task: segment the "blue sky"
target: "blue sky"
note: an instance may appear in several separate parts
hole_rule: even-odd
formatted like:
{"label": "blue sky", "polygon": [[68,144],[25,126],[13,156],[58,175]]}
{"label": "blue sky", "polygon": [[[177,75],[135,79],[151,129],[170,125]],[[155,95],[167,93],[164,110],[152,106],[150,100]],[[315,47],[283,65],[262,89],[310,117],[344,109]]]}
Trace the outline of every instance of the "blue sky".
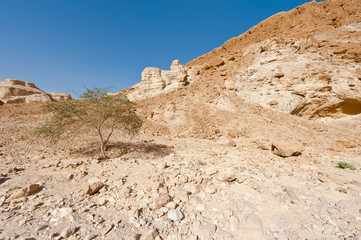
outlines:
{"label": "blue sky", "polygon": [[33,82],[42,90],[60,92],[81,91],[84,86],[114,87],[113,91],[120,91],[141,81],[141,73],[144,68],[150,66],[168,70],[172,60],[178,59],[184,64],[220,46],[226,41],[241,34],[261,21],[280,11],[287,11],[306,2],[305,0],[162,0],[21,0],[0,0],[0,79],[13,78]]}

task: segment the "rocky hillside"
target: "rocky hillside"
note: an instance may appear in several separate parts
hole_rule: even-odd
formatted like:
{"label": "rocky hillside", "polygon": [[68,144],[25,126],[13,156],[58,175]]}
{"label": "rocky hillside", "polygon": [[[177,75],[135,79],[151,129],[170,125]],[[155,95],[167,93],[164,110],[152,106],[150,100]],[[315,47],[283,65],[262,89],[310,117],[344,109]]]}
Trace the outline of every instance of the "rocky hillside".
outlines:
{"label": "rocky hillside", "polygon": [[[142,82],[134,87],[138,90],[128,89],[129,96],[136,100],[182,88],[185,95],[182,99],[189,100],[188,94],[200,89],[197,101],[208,101],[201,97],[206,88],[218,88],[221,95],[228,95],[237,96],[239,101],[245,101],[283,112],[292,114],[310,119],[318,119],[339,118],[361,114],[361,16],[361,1],[345,1],[339,1],[310,2],[290,11],[277,14],[264,21],[238,37],[228,41],[222,46],[186,64],[179,76],[182,84],[173,84],[172,78],[160,77],[154,74],[149,74],[149,68],[142,73]],[[164,100],[163,105],[172,102],[176,95],[170,94],[170,99]],[[221,101],[230,102],[227,97]],[[168,85],[174,86],[169,89]]]}

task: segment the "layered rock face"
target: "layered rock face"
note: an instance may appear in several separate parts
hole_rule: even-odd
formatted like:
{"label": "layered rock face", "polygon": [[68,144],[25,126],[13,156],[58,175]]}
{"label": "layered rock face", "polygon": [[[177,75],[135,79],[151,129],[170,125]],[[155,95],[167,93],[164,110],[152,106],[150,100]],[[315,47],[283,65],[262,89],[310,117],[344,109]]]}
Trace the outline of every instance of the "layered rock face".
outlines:
{"label": "layered rock face", "polygon": [[315,35],[308,39],[301,40],[289,38],[273,38],[250,46],[243,54],[244,58],[251,59],[250,64],[239,72],[234,78],[226,80],[228,89],[235,90],[240,98],[263,106],[284,112],[313,119],[329,117],[338,118],[361,113],[361,81],[358,73],[361,68],[361,52],[357,49],[361,42],[361,23],[346,26],[321,34]]}
{"label": "layered rock face", "polygon": [[142,73],[142,78],[141,82],[135,85],[129,89],[127,95],[129,99],[134,100],[138,100],[147,98],[151,97],[167,92],[177,89],[182,86],[186,85],[188,82],[188,72],[187,68],[180,63],[179,60],[174,60],[171,65],[170,70],[162,70],[158,68],[152,67],[146,67]]}
{"label": "layered rock face", "polygon": [[49,102],[62,100],[71,99],[71,97],[69,94],[57,93],[48,93],[38,88],[32,83],[14,79],[7,79],[0,83],[0,101],[4,103],[19,103],[42,102]]}

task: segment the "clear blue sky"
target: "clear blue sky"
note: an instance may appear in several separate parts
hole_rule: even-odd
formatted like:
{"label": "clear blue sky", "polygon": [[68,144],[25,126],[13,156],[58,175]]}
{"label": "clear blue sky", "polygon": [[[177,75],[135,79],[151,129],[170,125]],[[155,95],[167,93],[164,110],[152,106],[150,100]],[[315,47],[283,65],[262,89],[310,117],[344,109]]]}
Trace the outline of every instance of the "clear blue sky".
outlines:
{"label": "clear blue sky", "polygon": [[68,90],[81,91],[84,85],[102,87],[114,86],[116,91],[132,86],[141,80],[141,73],[144,68],[150,66],[168,70],[172,60],[179,59],[183,64],[220,46],[226,41],[241,34],[261,21],[280,11],[287,11],[306,2],[306,0],[150,0],[0,0],[0,80],[11,78],[32,82],[45,91],[67,92]]}

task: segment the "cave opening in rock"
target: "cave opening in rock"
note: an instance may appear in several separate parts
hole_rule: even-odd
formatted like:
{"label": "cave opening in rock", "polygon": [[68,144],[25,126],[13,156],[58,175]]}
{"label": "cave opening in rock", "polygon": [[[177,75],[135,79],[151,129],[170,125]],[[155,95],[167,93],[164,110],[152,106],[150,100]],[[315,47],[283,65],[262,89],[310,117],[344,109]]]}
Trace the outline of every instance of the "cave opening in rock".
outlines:
{"label": "cave opening in rock", "polygon": [[350,115],[356,115],[361,113],[361,101],[356,100],[352,99],[345,99],[340,105],[341,110],[343,114]]}

